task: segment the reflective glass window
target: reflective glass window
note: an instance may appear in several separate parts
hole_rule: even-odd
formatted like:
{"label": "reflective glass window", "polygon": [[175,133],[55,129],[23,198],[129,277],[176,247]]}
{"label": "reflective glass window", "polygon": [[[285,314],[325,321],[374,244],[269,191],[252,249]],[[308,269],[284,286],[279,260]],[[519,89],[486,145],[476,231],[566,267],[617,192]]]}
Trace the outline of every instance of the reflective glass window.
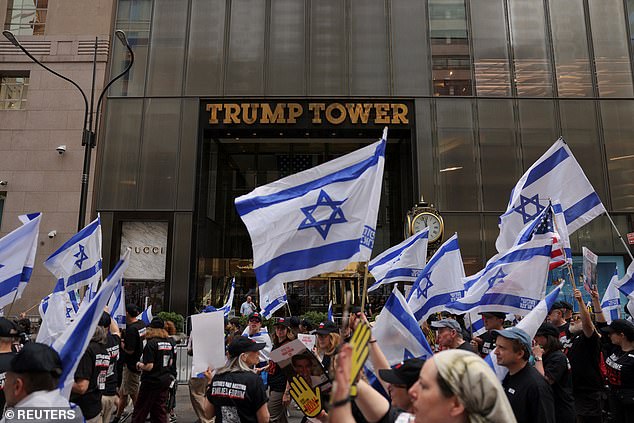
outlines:
{"label": "reflective glass window", "polygon": [[546,152],[559,136],[560,131],[557,128],[556,114],[553,100],[525,100],[518,100],[519,127],[520,139],[522,148],[523,170],[527,169],[540,157]]}
{"label": "reflective glass window", "polygon": [[601,105],[601,111],[607,159],[612,205],[613,210],[634,210],[634,101],[612,101],[602,100]]}
{"label": "reflective glass window", "polygon": [[3,72],[0,76],[0,110],[17,110],[24,109],[26,106],[29,83],[29,77],[30,73],[28,72]]}
{"label": "reflective glass window", "polygon": [[481,218],[479,214],[445,213],[443,217],[445,228],[443,240],[451,237],[454,233],[458,233],[458,241],[466,275],[472,275],[481,269],[484,265],[481,237]]}
{"label": "reflective glass window", "polygon": [[7,5],[7,11],[5,23],[5,30],[11,31],[16,35],[44,35],[47,15],[48,0],[8,0]]}
{"label": "reflective glass window", "polygon": [[347,95],[346,37],[345,2],[338,0],[312,0],[310,14],[310,82],[309,92],[313,95]]}
{"label": "reflective glass window", "polygon": [[552,66],[548,51],[548,38],[546,29],[545,12],[543,0],[525,0],[521,1],[510,1],[508,5],[511,46],[513,50],[514,82],[516,90],[518,96],[541,97],[548,97],[553,95],[552,80]]}
{"label": "reflective glass window", "polygon": [[508,43],[507,38],[505,10],[505,0],[471,0],[470,7],[471,16],[472,36],[476,90],[478,96],[510,96],[510,81],[508,53],[507,47]]}

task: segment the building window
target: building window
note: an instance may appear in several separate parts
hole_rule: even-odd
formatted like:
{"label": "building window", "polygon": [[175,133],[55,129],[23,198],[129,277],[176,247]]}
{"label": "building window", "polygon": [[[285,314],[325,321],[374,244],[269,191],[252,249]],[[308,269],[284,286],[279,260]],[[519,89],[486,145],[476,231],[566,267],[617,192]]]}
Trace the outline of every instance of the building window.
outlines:
{"label": "building window", "polygon": [[15,35],[44,35],[47,11],[48,0],[8,0],[8,5],[5,25],[5,29],[12,31]]}
{"label": "building window", "polygon": [[24,109],[26,105],[29,80],[29,73],[23,73],[16,74],[10,73],[6,73],[4,74],[0,74],[0,110],[15,110]]}

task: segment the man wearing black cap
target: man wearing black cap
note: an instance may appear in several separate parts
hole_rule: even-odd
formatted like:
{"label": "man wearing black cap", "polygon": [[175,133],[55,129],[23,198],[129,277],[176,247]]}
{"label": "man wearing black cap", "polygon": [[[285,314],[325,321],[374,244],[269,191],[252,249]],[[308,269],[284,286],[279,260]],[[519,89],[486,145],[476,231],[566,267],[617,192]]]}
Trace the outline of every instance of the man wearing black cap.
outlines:
{"label": "man wearing black cap", "polygon": [[10,363],[16,354],[12,349],[13,344],[19,336],[19,334],[15,323],[3,317],[0,317],[0,410],[3,410],[5,405],[5,397],[3,389],[5,380],[6,372],[10,367]]}
{"label": "man wearing black cap", "polygon": [[605,362],[607,369],[608,382],[610,389],[609,399],[610,403],[610,410],[615,422],[619,422],[630,423],[634,422],[634,324],[624,319],[615,319],[606,327],[601,330],[608,333],[611,343],[608,347]]}
{"label": "man wearing black cap", "polygon": [[141,383],[137,400],[134,405],[134,409],[132,417],[132,423],[144,423],[149,413],[151,422],[167,422],[167,400],[169,396],[169,388],[174,379],[170,368],[174,365],[174,351],[167,332],[164,328],[164,321],[158,317],[154,317],[146,333],[147,342],[143,351],[143,359],[136,364],[136,368],[141,371]]}
{"label": "man wearing black cap", "polygon": [[136,364],[139,360],[142,354],[143,348],[143,341],[146,329],[145,323],[137,318],[140,313],[140,311],[136,304],[128,304],[126,307],[126,326],[125,335],[121,343],[121,354],[125,365],[123,369],[122,378],[119,394],[119,404],[117,414],[113,423],[118,422],[122,415],[128,403],[128,394],[132,399],[132,403],[136,402],[139,388],[140,378],[140,373],[136,368]]}
{"label": "man wearing black cap", "polygon": [[479,353],[483,358],[489,355],[490,352],[494,351],[495,347],[495,341],[496,337],[493,333],[494,330],[502,330],[504,321],[507,313],[499,312],[481,312],[477,314],[481,314],[486,332],[479,337],[475,337],[470,345],[476,344]]}
{"label": "man wearing black cap", "polygon": [[117,408],[117,376],[116,365],[119,358],[120,339],[120,334],[118,326],[115,320],[107,312],[103,312],[102,316],[98,325],[107,330],[106,349],[110,357],[110,360],[106,377],[105,388],[102,392],[102,418],[103,422],[109,423],[113,414]]}
{"label": "man wearing black cap", "polygon": [[548,322],[557,328],[559,335],[559,339],[562,345],[563,352],[567,354],[568,349],[571,345],[571,339],[572,337],[569,331],[569,322],[565,318],[569,306],[572,311],[572,307],[568,303],[556,301],[552,306],[547,317]]}
{"label": "man wearing black cap", "polygon": [[248,318],[248,324],[243,333],[243,335],[257,342],[264,343],[265,347],[260,352],[260,361],[259,366],[265,366],[268,362],[270,353],[272,349],[272,342],[267,329],[262,327],[262,315],[258,312],[252,312]]}
{"label": "man wearing black cap", "polygon": [[391,399],[391,405],[407,412],[413,413],[412,406],[412,400],[408,393],[409,390],[418,380],[420,372],[425,360],[418,358],[413,358],[404,361],[390,369],[380,369],[378,372],[380,378],[385,382],[389,384],[388,389]]}
{"label": "man wearing black cap", "polygon": [[[79,407],[70,404],[68,400],[62,396],[58,387],[59,379],[62,373],[62,363],[58,353],[47,345],[35,342],[31,342],[24,345],[12,360],[9,369],[6,374],[4,389],[7,406],[15,409],[14,413],[19,409],[38,409],[39,415],[36,421],[43,422],[83,422],[84,418]],[[5,417],[2,422],[8,417],[5,411]],[[16,418],[20,414],[14,414]]]}

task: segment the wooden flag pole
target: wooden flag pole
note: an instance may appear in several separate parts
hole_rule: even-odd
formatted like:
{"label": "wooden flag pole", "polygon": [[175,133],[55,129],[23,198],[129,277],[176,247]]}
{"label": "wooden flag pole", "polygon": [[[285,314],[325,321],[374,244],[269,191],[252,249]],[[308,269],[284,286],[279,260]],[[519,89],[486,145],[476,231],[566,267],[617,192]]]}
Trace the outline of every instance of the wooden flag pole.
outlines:
{"label": "wooden flag pole", "polygon": [[366,260],[364,271],[365,269],[364,275],[363,288],[361,302],[361,310],[364,314],[365,312],[365,303],[367,295],[367,288],[368,274],[369,272],[368,267],[368,263]]}

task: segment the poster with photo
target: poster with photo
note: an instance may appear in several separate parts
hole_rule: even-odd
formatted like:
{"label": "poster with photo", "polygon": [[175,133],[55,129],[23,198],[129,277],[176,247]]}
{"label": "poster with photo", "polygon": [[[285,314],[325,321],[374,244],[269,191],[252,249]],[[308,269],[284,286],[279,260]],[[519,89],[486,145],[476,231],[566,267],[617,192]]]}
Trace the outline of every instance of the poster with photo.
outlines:
{"label": "poster with photo", "polygon": [[307,381],[311,388],[319,387],[322,393],[327,392],[331,389],[332,384],[319,360],[306,346],[299,338],[295,340],[287,343],[271,352],[270,359],[278,364],[289,380],[296,375],[301,376]]}
{"label": "poster with photo", "polygon": [[593,288],[597,286],[597,272],[598,256],[586,247],[582,247],[583,259],[583,273],[584,287],[589,294]]}

